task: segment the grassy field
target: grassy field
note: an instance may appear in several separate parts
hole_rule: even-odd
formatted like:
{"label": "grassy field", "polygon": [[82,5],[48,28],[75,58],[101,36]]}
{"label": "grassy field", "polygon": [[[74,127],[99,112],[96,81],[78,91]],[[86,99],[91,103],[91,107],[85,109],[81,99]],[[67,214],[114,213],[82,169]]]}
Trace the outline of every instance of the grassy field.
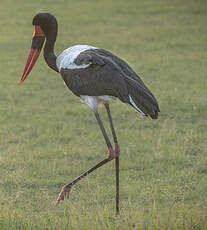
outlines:
{"label": "grassy field", "polygon": [[[30,230],[77,229],[84,230],[115,229],[120,230],[161,229],[207,229],[207,105],[207,79],[206,75],[207,45],[207,4],[205,0],[129,0],[105,0],[87,1],[67,0],[51,1],[1,0],[0,15],[0,76],[0,230]],[[159,119],[155,121],[142,116],[120,102],[110,106],[121,147],[120,168],[120,216],[115,219],[115,189],[114,162],[110,163],[89,176],[73,188],[70,199],[55,208],[55,201],[62,186],[103,158],[107,156],[107,149],[92,113],[87,106],[81,103],[64,85],[60,75],[49,69],[41,55],[33,71],[23,85],[18,85],[30,47],[33,30],[31,23],[33,16],[38,12],[52,12],[59,20],[59,34],[56,47],[57,54],[67,47],[77,44],[88,44],[109,50],[126,60],[141,77],[158,99],[161,111]],[[100,109],[101,115],[109,130],[105,111]]]}

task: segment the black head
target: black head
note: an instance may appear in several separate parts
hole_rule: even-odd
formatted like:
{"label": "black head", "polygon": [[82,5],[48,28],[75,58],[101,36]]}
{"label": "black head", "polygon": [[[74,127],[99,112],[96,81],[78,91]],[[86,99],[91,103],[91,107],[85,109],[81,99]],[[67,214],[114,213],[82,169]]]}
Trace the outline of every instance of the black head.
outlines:
{"label": "black head", "polygon": [[[47,40],[44,50],[44,56],[47,62],[47,63],[52,60],[52,64],[48,64],[50,67],[56,71],[58,71],[56,65],[56,58],[53,52],[54,48],[54,44],[56,39],[58,25],[57,27],[57,22],[56,18],[52,15],[48,13],[38,13],[33,19],[33,25],[35,26],[35,30],[32,39],[32,44],[31,48],[25,67],[24,71],[21,78],[20,83],[22,83],[26,78],[29,74],[37,60],[38,57],[44,44],[45,38],[46,36]],[[52,59],[51,58],[51,53],[53,54]]]}
{"label": "black head", "polygon": [[37,25],[40,26],[44,33],[45,33],[46,37],[53,35],[52,37],[56,37],[58,28],[57,20],[56,19],[52,14],[48,13],[39,13],[35,15],[32,22],[33,25]]}

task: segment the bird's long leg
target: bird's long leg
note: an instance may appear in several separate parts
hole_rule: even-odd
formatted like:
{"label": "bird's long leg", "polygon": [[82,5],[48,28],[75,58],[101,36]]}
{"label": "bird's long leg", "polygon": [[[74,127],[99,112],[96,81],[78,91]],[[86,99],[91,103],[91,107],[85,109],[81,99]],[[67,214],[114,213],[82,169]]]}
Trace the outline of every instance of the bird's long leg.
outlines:
{"label": "bird's long leg", "polygon": [[110,104],[106,103],[104,104],[107,111],[108,116],[109,120],[112,133],[115,146],[115,151],[116,157],[119,156],[120,151],[120,147],[119,146],[118,141],[114,127],[110,111],[109,105]]}
{"label": "bird's long leg", "polygon": [[114,128],[112,119],[110,111],[109,105],[110,104],[106,103],[104,104],[107,111],[108,116],[109,120],[112,133],[115,146],[115,152],[116,156],[115,160],[116,176],[116,215],[120,214],[119,213],[119,159],[120,149],[117,138],[116,133]]}
{"label": "bird's long leg", "polygon": [[70,191],[72,186],[92,172],[103,165],[115,158],[116,155],[114,150],[113,149],[110,141],[108,136],[106,132],[103,124],[99,116],[98,112],[94,112],[98,123],[103,135],[109,151],[109,154],[107,158],[101,161],[97,164],[85,172],[81,174],[81,175],[71,182],[67,184],[64,186],[63,187],[60,193],[56,202],[56,206],[62,199],[63,201],[65,197],[68,198],[69,196]]}

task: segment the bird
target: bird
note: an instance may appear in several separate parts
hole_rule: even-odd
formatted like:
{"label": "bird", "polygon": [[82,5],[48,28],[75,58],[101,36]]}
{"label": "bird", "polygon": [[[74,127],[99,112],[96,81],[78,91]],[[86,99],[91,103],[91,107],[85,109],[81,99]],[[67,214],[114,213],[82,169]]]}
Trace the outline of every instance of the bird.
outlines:
{"label": "bird", "polygon": [[[57,19],[50,13],[39,13],[34,16],[32,23],[34,27],[34,31],[31,48],[20,81],[22,84],[29,74],[36,62],[44,45],[44,58],[48,66],[60,75],[68,88],[76,96],[86,103],[93,112],[106,143],[108,150],[108,156],[75,179],[71,182],[63,186],[56,202],[59,203],[69,196],[72,186],[98,168],[114,159],[115,159],[116,181],[116,214],[119,215],[119,164],[120,148],[110,112],[110,103],[114,103],[118,99],[122,102],[130,106],[143,116],[148,116],[153,119],[157,119],[160,111],[157,100],[141,79],[129,65],[123,60],[114,54],[107,50],[88,45],[75,45],[66,49],[57,57],[54,52],[54,46],[56,41],[58,30],[58,26]],[[108,136],[98,111],[99,104],[103,104],[107,112],[114,145],[114,149]]]}

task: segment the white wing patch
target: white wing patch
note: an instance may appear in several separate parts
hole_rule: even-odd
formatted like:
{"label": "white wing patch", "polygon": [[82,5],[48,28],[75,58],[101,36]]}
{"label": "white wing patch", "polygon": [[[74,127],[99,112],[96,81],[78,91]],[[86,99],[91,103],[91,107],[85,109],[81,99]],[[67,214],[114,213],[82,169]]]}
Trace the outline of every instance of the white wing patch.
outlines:
{"label": "white wing patch", "polygon": [[97,49],[96,47],[85,45],[75,45],[77,46],[73,46],[65,50],[57,57],[56,64],[60,72],[61,68],[73,69],[77,69],[84,68],[88,67],[90,64],[76,65],[74,62],[75,60],[81,52],[91,49]]}
{"label": "white wing patch", "polygon": [[143,115],[145,115],[137,106],[129,94],[130,103],[134,106],[135,110],[136,109]]}

